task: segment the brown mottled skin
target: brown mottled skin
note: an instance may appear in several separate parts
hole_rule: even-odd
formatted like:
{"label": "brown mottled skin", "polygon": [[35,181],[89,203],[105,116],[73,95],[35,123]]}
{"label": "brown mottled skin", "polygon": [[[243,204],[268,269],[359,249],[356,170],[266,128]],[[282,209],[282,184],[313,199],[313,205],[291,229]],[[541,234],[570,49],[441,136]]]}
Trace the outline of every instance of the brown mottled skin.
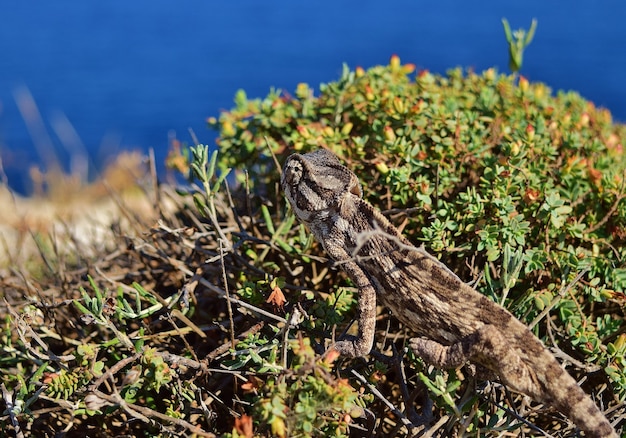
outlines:
{"label": "brown mottled skin", "polygon": [[359,290],[358,313],[359,335],[338,342],[332,346],[342,354],[353,357],[368,355],[374,342],[377,297],[404,324],[421,336],[410,340],[410,346],[419,357],[440,368],[454,368],[468,361],[481,365],[496,373],[507,386],[558,409],[566,415],[589,437],[618,437],[611,425],[598,408],[528,328],[502,307],[485,297],[463,282],[443,264],[422,249],[413,246],[380,212],[362,198],[361,188],[357,176],[340,163],[337,157],[328,151],[322,149],[308,154],[293,154],[285,161],[281,182],[284,192],[296,215],[310,230],[328,254],[351,279]]}

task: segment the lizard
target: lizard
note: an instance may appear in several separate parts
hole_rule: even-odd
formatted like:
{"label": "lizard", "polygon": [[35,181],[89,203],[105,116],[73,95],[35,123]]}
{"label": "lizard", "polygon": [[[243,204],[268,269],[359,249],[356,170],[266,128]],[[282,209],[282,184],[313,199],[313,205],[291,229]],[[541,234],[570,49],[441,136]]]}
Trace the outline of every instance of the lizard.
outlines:
{"label": "lizard", "polygon": [[409,340],[409,348],[426,362],[442,369],[453,369],[468,362],[476,364],[499,376],[505,385],[538,401],[553,406],[571,419],[589,437],[618,437],[613,427],[592,400],[560,365],[556,358],[528,328],[504,308],[465,283],[444,264],[421,247],[416,247],[377,209],[364,199],[361,186],[357,176],[340,162],[333,153],[325,149],[303,154],[294,153],[285,160],[281,176],[281,187],[295,215],[310,231],[334,263],[344,271],[358,289],[357,312],[358,331],[356,336],[345,336],[330,347],[346,357],[359,357],[368,355],[373,347],[376,325],[377,300],[387,307],[398,320],[419,336]]}

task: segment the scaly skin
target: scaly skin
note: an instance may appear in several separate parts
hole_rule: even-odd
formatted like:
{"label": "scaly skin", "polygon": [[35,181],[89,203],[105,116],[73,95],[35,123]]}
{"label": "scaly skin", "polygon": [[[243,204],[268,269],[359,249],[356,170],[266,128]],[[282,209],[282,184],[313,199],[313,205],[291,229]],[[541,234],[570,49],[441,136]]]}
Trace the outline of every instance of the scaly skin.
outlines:
{"label": "scaly skin", "polygon": [[468,361],[478,364],[498,374],[504,383],[513,389],[556,408],[565,414],[589,437],[617,437],[615,431],[599,409],[530,330],[510,313],[463,282],[442,263],[422,249],[414,246],[376,209],[363,199],[358,178],[329,151],[319,150],[311,153],[290,155],[284,166],[281,183],[284,192],[296,215],[310,230],[327,253],[347,274],[359,290],[358,313],[358,336],[336,342],[332,347],[342,354],[353,357],[368,355],[374,342],[377,297],[404,324],[421,336],[410,340],[409,345],[419,357],[440,368],[454,368]]}

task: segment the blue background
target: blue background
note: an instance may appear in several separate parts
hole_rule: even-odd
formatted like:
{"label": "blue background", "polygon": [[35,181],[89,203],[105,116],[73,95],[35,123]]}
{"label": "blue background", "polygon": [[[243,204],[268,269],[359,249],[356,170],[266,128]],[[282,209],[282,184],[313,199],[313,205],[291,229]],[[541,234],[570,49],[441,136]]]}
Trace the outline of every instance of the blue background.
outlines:
{"label": "blue background", "polygon": [[[545,82],[554,89],[575,90],[598,105],[609,108],[617,121],[626,121],[626,1],[578,1],[560,2],[543,0],[466,2],[446,0],[430,1],[260,1],[249,0],[222,2],[187,0],[179,2],[110,0],[103,2],[57,0],[53,2],[34,1],[4,2],[0,6],[0,156],[11,186],[25,191],[28,168],[36,163],[45,168],[55,158],[69,171],[71,156],[86,154],[97,172],[110,157],[124,149],[155,149],[159,165],[163,162],[171,135],[189,143],[191,127],[201,142],[212,144],[216,135],[205,126],[205,119],[231,107],[236,89],[244,88],[249,97],[264,97],[272,86],[292,92],[300,81],[315,87],[338,78],[344,61],[352,68],[386,64],[393,53],[421,68],[440,73],[458,65],[480,71],[495,65],[499,71],[509,72],[507,48],[500,19],[507,17],[513,29],[528,28],[533,17],[539,21],[536,37],[527,50],[521,74],[533,81]],[[30,132],[17,105],[31,93],[49,138],[41,132]]]}

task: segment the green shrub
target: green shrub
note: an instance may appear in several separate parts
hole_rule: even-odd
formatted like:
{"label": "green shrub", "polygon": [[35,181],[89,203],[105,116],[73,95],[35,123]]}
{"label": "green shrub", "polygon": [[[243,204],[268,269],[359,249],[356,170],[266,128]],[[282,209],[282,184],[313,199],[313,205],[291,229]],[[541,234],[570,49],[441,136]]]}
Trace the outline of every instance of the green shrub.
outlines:
{"label": "green shrub", "polygon": [[[623,146],[626,128],[612,124],[608,111],[596,109],[573,92],[552,96],[546,86],[488,71],[480,75],[454,70],[444,77],[421,72],[412,80],[413,67],[393,58],[389,66],[344,71],[339,81],[322,86],[316,96],[307,85],[299,85],[293,97],[273,90],[266,99],[249,101],[243,92],[238,92],[235,109],[209,121],[220,130],[220,155],[201,145],[172,155],[169,160],[196,182],[188,193],[177,193],[165,184],[154,195],[159,221],[132,221],[132,237],[113,225],[110,247],[84,251],[78,264],[63,257],[44,258],[47,275],[35,280],[23,266],[0,273],[0,311],[4,315],[0,339],[0,427],[17,436],[95,435],[158,436],[385,436],[415,435],[422,414],[432,436],[487,436],[499,433],[538,433],[534,425],[572,437],[574,429],[541,409],[530,409],[522,397],[507,393],[500,385],[478,386],[465,370],[437,370],[402,350],[412,333],[381,312],[374,351],[369,357],[350,360],[322,354],[332,338],[340,335],[353,315],[358,293],[290,214],[277,188],[279,174],[269,147],[281,163],[289,153],[326,147],[338,154],[361,179],[367,199],[382,210],[416,244],[421,243],[477,289],[511,310],[553,349],[601,406],[618,422],[626,416],[624,297],[626,270],[623,265],[625,226]],[[247,190],[225,190],[229,167]]]}
{"label": "green shrub", "polygon": [[[597,108],[574,92],[552,93],[546,85],[488,70],[480,74],[455,69],[442,76],[420,70],[413,79],[414,65],[404,65],[394,56],[388,66],[351,70],[345,66],[339,81],[321,85],[318,93],[301,83],[293,95],[274,90],[264,99],[248,100],[243,90],[237,93],[234,109],[209,120],[209,125],[219,130],[220,167],[238,169],[237,180],[251,185],[256,194],[266,194],[262,203],[281,202],[277,190],[279,174],[269,148],[281,163],[290,153],[326,148],[337,154],[361,179],[366,199],[385,212],[411,241],[422,244],[478,290],[508,308],[546,342],[584,362],[592,363],[604,370],[604,377],[596,380],[609,382],[614,396],[621,401],[626,399],[624,312],[626,284],[626,247],[625,156],[626,127],[613,123],[609,111]],[[302,253],[323,255],[319,248],[307,250],[295,236],[289,240],[294,257],[302,262]],[[298,278],[287,277],[287,282],[311,289]],[[327,276],[337,279],[341,274],[332,271]],[[325,286],[338,285],[331,279]],[[605,403],[616,401],[609,395]]]}

